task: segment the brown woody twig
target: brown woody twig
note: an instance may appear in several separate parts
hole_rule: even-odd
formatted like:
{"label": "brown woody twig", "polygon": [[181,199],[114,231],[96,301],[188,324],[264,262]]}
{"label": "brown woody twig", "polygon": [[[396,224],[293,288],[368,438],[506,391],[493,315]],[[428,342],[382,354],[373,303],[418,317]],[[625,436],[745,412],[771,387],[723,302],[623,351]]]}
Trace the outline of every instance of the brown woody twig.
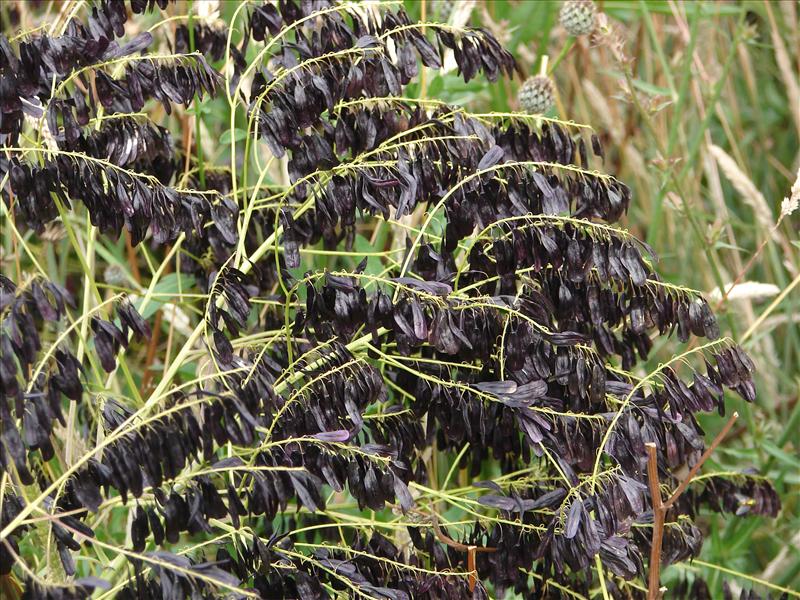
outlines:
{"label": "brown woody twig", "polygon": [[660,575],[661,553],[666,513],[686,489],[702,466],[731,429],[739,415],[735,412],[702,455],[698,462],[693,466],[686,477],[669,497],[666,502],[662,502],[658,470],[656,445],[651,442],[645,444],[648,457],[647,470],[654,515],[654,525],[650,559],[650,567],[648,581],[648,600],[660,600],[664,590],[660,585]]}
{"label": "brown woody twig", "polygon": [[490,547],[482,547],[471,545],[466,545],[451,538],[446,534],[441,529],[435,512],[432,507],[429,515],[434,532],[437,538],[444,544],[457,550],[467,552],[468,567],[469,575],[469,586],[470,592],[473,592],[477,583],[476,552],[496,552],[498,548]]}

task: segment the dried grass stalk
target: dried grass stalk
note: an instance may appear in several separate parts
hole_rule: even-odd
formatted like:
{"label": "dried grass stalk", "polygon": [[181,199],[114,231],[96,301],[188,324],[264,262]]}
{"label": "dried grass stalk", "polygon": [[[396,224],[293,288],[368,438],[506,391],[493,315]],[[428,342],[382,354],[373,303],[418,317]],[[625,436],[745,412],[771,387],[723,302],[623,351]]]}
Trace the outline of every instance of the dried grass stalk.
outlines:
{"label": "dried grass stalk", "polygon": [[778,237],[774,229],[774,219],[770,208],[764,196],[751,180],[738,165],[734,159],[718,146],[711,144],[709,150],[722,171],[741,197],[743,201],[752,208],[757,221],[772,238],[777,241]]}

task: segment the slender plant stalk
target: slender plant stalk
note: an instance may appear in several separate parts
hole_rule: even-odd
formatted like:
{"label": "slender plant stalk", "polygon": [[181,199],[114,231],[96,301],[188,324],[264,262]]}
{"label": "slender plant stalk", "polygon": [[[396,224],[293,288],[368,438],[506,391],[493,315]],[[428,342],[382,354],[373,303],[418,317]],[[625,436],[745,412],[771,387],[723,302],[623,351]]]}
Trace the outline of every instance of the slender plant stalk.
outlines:
{"label": "slender plant stalk", "polygon": [[662,502],[657,457],[657,447],[653,442],[644,443],[648,455],[647,472],[653,508],[654,521],[648,579],[648,600],[660,600],[665,590],[661,587],[660,578],[661,554],[666,514],[693,480],[696,475],[733,426],[738,418],[738,413],[734,412],[712,442],[666,502]]}

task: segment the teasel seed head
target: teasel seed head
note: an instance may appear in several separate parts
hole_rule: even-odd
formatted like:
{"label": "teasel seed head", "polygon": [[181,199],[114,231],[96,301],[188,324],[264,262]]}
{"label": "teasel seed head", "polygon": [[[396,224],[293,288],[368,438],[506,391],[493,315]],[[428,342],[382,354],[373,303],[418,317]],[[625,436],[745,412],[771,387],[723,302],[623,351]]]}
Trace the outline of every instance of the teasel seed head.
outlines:
{"label": "teasel seed head", "polygon": [[596,23],[596,6],[592,0],[567,0],[563,4],[559,14],[559,21],[569,34],[574,36],[578,36],[590,34],[594,30]]}
{"label": "teasel seed head", "polygon": [[539,114],[547,112],[554,104],[555,91],[553,81],[546,75],[537,75],[527,79],[520,88],[518,92],[518,98],[521,109],[525,112],[533,114]]}

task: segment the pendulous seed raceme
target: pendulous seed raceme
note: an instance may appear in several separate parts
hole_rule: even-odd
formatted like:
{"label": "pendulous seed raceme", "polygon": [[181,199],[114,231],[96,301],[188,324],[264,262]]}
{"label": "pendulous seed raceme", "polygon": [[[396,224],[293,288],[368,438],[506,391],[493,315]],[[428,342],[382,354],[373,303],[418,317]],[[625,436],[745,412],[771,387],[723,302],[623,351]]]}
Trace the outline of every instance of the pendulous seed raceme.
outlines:
{"label": "pendulous seed raceme", "polygon": [[[2,214],[19,255],[0,278],[0,503],[0,573],[5,591],[26,598],[415,598],[562,597],[558,589],[586,598],[600,586],[610,598],[643,598],[652,565],[654,507],[648,479],[648,444],[654,444],[659,481],[665,493],[681,486],[680,473],[698,464],[708,445],[697,415],[725,411],[726,389],[754,402],[753,362],[732,340],[723,337],[708,302],[696,291],[661,281],[654,250],[617,225],[633,200],[627,185],[601,170],[605,152],[592,128],[541,116],[553,105],[553,83],[542,75],[521,85],[519,114],[475,113],[418,95],[421,69],[438,70],[450,59],[463,81],[519,76],[515,58],[485,29],[415,22],[401,4],[279,0],[200,9],[197,2],[99,0],[61,15],[31,6],[27,22],[44,25],[17,32],[10,23],[0,38]],[[775,516],[781,505],[768,479],[744,471],[692,481],[665,511],[660,557],[665,566],[699,556],[704,535],[696,520],[702,510]],[[567,2],[560,18],[571,34],[587,33],[595,21],[592,3]],[[698,579],[675,592],[691,598],[705,584]]]}

